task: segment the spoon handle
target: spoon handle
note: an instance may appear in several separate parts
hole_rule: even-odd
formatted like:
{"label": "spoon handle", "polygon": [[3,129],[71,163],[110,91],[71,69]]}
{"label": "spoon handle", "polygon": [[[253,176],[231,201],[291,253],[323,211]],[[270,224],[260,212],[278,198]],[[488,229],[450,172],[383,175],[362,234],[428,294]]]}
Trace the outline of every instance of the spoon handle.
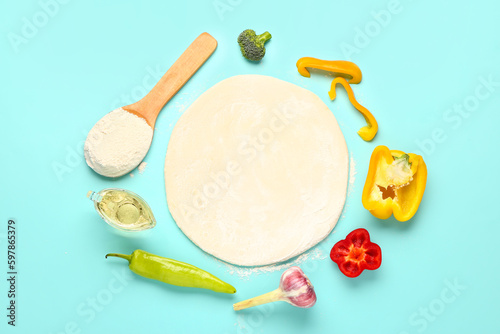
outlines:
{"label": "spoon handle", "polygon": [[209,34],[205,32],[196,38],[193,42],[182,54],[146,96],[137,102],[127,106],[124,109],[146,119],[147,123],[154,129],[156,118],[163,107],[205,62],[215,50],[217,46],[217,41]]}

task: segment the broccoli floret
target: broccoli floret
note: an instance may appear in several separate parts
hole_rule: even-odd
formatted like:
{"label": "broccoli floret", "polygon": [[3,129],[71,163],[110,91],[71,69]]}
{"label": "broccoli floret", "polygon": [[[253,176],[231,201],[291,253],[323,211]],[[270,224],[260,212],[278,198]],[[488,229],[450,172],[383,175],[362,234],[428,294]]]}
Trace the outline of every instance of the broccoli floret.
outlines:
{"label": "broccoli floret", "polygon": [[264,44],[273,36],[267,31],[260,35],[256,35],[255,30],[247,29],[242,32],[238,37],[238,42],[240,46],[242,54],[244,57],[252,61],[260,61],[264,57],[266,50]]}

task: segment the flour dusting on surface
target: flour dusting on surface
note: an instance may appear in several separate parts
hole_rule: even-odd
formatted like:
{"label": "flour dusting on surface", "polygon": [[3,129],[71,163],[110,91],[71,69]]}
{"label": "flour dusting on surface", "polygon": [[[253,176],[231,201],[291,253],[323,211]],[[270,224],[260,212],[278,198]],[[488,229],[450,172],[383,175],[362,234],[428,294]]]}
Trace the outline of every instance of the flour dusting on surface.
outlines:
{"label": "flour dusting on surface", "polygon": [[351,154],[350,160],[349,179],[349,183],[347,195],[349,197],[354,189],[355,177],[357,173],[356,168],[356,162],[354,159],[353,155]]}
{"label": "flour dusting on surface", "polygon": [[198,91],[194,91],[194,92],[190,94],[185,93],[179,94],[181,95],[175,102],[174,108],[178,109],[178,112],[183,113],[187,107],[191,105],[196,99],[200,94],[200,92]]}
{"label": "flour dusting on surface", "polygon": [[143,162],[138,166],[138,170],[140,174],[143,174],[146,168],[148,163],[147,162]]}
{"label": "flour dusting on surface", "polygon": [[345,215],[348,210],[350,206],[350,201],[349,199],[353,192],[355,188],[354,185],[357,172],[356,167],[356,162],[354,158],[352,152],[351,154],[349,168],[349,176],[347,194],[346,202],[343,210],[341,218],[344,219]]}
{"label": "flour dusting on surface", "polygon": [[[227,78],[221,73],[214,77],[209,82],[205,82],[198,84],[190,89],[190,93],[184,92],[177,93],[174,102],[173,106],[179,113],[183,113],[197,98],[211,86],[215,83]],[[192,82],[191,85],[195,85]]]}
{"label": "flour dusting on surface", "polygon": [[253,274],[258,275],[277,271],[281,271],[287,269],[292,266],[299,266],[307,261],[311,261],[322,260],[326,259],[328,256],[324,254],[323,250],[318,246],[306,252],[291,260],[276,264],[269,265],[256,267],[243,267],[230,264],[218,259],[211,256],[207,254],[207,256],[213,259],[218,262],[221,266],[225,266],[229,274],[238,276],[238,278],[248,280]]}

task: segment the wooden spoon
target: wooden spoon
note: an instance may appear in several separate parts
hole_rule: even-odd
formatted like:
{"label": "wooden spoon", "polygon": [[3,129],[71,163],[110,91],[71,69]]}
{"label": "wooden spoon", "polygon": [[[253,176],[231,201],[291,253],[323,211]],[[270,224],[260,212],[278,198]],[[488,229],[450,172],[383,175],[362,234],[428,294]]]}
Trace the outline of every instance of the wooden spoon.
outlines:
{"label": "wooden spoon", "polygon": [[194,42],[190,45],[146,96],[140,100],[132,104],[123,107],[123,109],[140,117],[144,118],[153,129],[158,115],[163,107],[193,75],[211,55],[215,50],[217,46],[217,41],[209,34],[205,32],[198,36]]}
{"label": "wooden spoon", "polygon": [[104,116],[90,131],[85,144],[84,153],[87,164],[99,174],[109,177],[118,177],[126,174],[136,168],[144,158],[149,150],[152,140],[156,120],[162,108],[206,61],[217,47],[217,41],[207,33],[202,33],[184,52],[145,97],[134,103],[121,108],[126,111],[144,119],[153,130],[147,137],[133,138],[135,142],[142,143],[139,148],[132,148],[128,145],[116,145],[124,138],[130,139],[128,127],[101,128],[102,124],[113,115],[114,111]]}

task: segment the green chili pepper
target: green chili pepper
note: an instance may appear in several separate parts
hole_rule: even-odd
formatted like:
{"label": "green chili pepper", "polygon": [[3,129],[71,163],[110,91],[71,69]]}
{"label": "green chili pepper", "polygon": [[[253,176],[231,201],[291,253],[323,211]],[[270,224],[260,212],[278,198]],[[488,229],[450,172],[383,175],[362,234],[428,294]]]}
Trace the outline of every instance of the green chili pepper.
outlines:
{"label": "green chili pepper", "polygon": [[209,273],[192,265],[178,261],[162,257],[140,250],[136,250],[130,255],[119,254],[113,253],[107,254],[106,258],[109,256],[122,258],[129,261],[129,268],[135,273],[144,277],[157,280],[168,284],[186,287],[191,287],[207,289],[218,292],[234,294],[236,290],[234,287]]}

